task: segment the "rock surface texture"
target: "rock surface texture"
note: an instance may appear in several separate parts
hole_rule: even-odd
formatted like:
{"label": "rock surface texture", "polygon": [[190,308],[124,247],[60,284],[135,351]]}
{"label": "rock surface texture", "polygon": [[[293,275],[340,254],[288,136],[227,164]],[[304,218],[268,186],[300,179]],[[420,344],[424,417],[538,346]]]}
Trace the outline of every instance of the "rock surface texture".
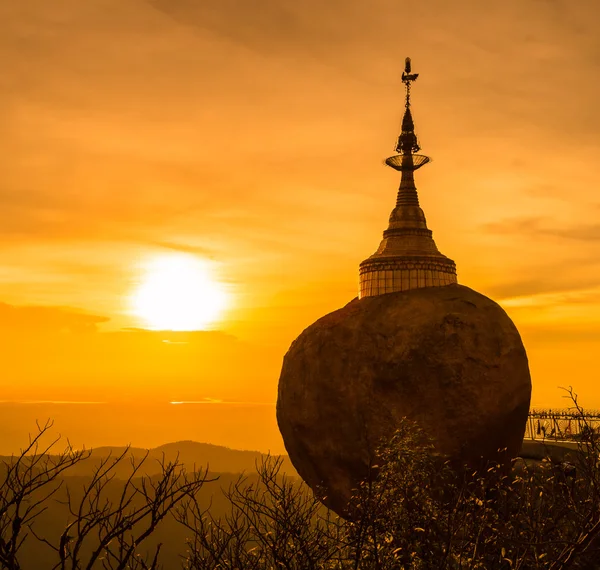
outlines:
{"label": "rock surface texture", "polygon": [[518,331],[503,309],[488,298],[462,285],[447,285],[356,299],[344,307],[320,319],[308,328],[294,341],[285,357],[279,383],[277,418],[287,451],[297,471],[311,488],[323,487],[329,507],[342,514],[357,483],[367,475],[375,450],[381,441],[389,439],[404,416],[413,419],[434,440],[437,450],[460,464],[478,464],[482,459],[496,459],[500,448],[508,449],[502,457],[515,457],[520,450],[530,402],[531,382],[526,353]]}

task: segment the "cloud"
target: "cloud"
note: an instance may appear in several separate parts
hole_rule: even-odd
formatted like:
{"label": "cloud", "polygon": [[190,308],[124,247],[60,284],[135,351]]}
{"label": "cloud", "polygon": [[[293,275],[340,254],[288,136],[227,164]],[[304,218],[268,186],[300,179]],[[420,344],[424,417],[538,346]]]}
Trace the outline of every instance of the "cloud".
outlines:
{"label": "cloud", "polygon": [[558,344],[564,346],[568,345],[575,346],[579,343],[594,343],[600,341],[600,327],[585,325],[577,327],[544,323],[541,325],[520,325],[519,330],[527,344],[535,345],[543,347],[550,343],[554,345]]}
{"label": "cloud", "polygon": [[507,276],[487,285],[484,292],[493,298],[502,300],[507,299],[548,295],[571,295],[567,298],[563,298],[563,302],[573,302],[581,295],[597,289],[600,285],[600,278],[598,274],[600,259],[592,253],[588,255],[584,255],[577,251],[570,260],[562,258],[548,261],[544,260],[532,260],[529,264],[527,259]]}
{"label": "cloud", "polygon": [[351,9],[347,3],[333,0],[326,4],[312,0],[306,0],[301,3],[284,0],[263,0],[260,5],[242,0],[221,0],[217,2],[209,0],[146,0],[148,4],[178,23],[218,35],[242,44],[258,52],[277,57],[277,53],[301,50],[304,57],[312,55],[325,46],[339,48],[339,43],[351,43],[353,39],[344,28],[357,22],[344,17],[340,11],[368,14],[370,10]]}
{"label": "cloud", "polygon": [[593,305],[600,306],[600,287],[587,288],[583,287],[565,290],[556,290],[548,292],[537,292],[532,295],[522,294],[516,295],[511,298],[505,298],[502,303],[505,307],[528,308],[533,308],[537,307],[542,308],[569,305]]}
{"label": "cloud", "polygon": [[480,227],[486,232],[494,234],[507,235],[517,235],[522,236],[524,233],[529,235],[538,231],[539,226],[545,219],[538,217],[520,217],[518,218],[511,218],[485,224]]}
{"label": "cloud", "polygon": [[126,338],[143,339],[148,339],[160,342],[183,343],[196,343],[201,344],[214,342],[224,345],[238,342],[238,340],[234,335],[218,330],[173,331],[169,330],[152,330],[135,327],[127,327],[117,331],[112,331],[105,333],[121,342],[126,342]]}
{"label": "cloud", "polygon": [[0,330],[7,332],[11,335],[16,334],[34,335],[42,333],[71,332],[75,333],[88,332],[96,332],[99,324],[110,320],[106,317],[88,314],[76,309],[59,307],[31,306],[16,306],[0,302]]}
{"label": "cloud", "polygon": [[551,225],[552,221],[542,217],[520,217],[518,218],[510,218],[499,221],[486,224],[482,226],[483,231],[493,234],[522,236],[553,237],[590,242],[595,242],[600,240],[600,224],[594,223],[591,224],[581,223],[560,227],[554,227]]}
{"label": "cloud", "polygon": [[169,404],[174,405],[220,405],[227,406],[231,405],[240,406],[276,406],[275,402],[267,402],[245,401],[225,401],[220,399],[210,398],[206,397],[204,400],[188,401],[170,401]]}
{"label": "cloud", "polygon": [[148,242],[147,245],[154,246],[174,251],[195,254],[200,255],[205,258],[211,259],[214,258],[215,253],[212,249],[202,246],[194,245],[190,244],[161,241],[155,242]]}
{"label": "cloud", "polygon": [[576,293],[580,291],[585,291],[597,285],[600,280],[596,277],[592,277],[585,281],[577,276],[565,274],[563,264],[555,266],[557,271],[562,271],[562,273],[557,273],[548,268],[544,270],[532,268],[527,277],[503,281],[488,285],[485,289],[486,294],[493,298],[502,300],[551,294]]}
{"label": "cloud", "polygon": [[550,228],[543,230],[545,234],[569,239],[587,241],[600,241],[600,224],[579,224],[579,225],[566,228]]}

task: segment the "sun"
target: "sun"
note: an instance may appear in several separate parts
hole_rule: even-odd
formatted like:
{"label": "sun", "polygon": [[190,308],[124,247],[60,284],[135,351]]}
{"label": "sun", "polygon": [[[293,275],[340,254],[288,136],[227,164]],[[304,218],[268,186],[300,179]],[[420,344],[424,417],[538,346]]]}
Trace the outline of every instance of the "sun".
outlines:
{"label": "sun", "polygon": [[130,298],[132,313],[144,322],[147,328],[155,330],[175,330],[184,331],[208,329],[219,318],[229,303],[229,296],[224,286],[216,281],[212,276],[208,262],[192,255],[184,254],[172,254],[154,258],[144,264],[140,281]]}

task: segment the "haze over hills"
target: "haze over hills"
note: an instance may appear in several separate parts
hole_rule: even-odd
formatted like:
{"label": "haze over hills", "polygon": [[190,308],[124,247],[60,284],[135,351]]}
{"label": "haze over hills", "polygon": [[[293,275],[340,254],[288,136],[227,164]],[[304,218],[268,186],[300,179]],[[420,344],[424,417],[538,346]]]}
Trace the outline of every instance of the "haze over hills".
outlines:
{"label": "haze over hills", "polygon": [[86,403],[45,402],[25,403],[0,403],[0,455],[8,455],[18,452],[26,443],[30,434],[36,432],[36,421],[43,423],[50,418],[53,422],[50,437],[63,436],[76,448],[123,447],[127,445],[144,449],[153,449],[169,442],[192,440],[198,442],[206,442],[236,450],[256,450],[264,453],[281,454],[286,453],[277,425],[275,414],[275,404],[216,402],[209,400],[177,405],[168,402],[150,403],[145,401]]}

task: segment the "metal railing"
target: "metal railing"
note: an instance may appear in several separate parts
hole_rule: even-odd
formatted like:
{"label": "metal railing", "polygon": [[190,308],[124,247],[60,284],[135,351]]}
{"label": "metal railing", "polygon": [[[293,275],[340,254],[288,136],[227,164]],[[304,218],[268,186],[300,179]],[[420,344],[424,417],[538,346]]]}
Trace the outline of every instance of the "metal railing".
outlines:
{"label": "metal railing", "polygon": [[569,441],[581,440],[589,429],[600,435],[600,410],[585,410],[582,414],[574,409],[532,409],[529,413],[525,434],[525,439],[542,440]]}

